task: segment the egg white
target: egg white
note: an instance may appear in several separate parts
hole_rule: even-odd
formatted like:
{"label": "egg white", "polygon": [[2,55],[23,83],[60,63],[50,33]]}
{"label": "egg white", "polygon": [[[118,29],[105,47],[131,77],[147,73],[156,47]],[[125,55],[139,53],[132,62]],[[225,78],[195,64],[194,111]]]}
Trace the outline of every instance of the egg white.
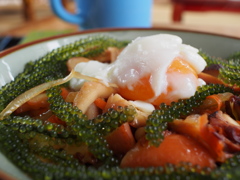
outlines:
{"label": "egg white", "polygon": [[[192,68],[198,73],[199,73],[205,68],[206,64],[205,60],[198,54],[199,50],[189,45],[183,44],[181,38],[177,36],[168,34],[159,34],[145,37],[139,37],[132,41],[120,54],[114,63],[108,64],[95,61],[91,61],[86,63],[81,63],[76,66],[74,70],[86,75],[101,79],[106,82],[117,84],[120,87],[126,87],[131,90],[133,89],[133,84],[139,81],[143,77],[151,73],[150,83],[155,95],[154,98],[149,99],[148,102],[154,101],[160,94],[165,93],[169,84],[171,84],[173,90],[170,95],[173,99],[188,98],[194,94],[198,86],[205,84],[204,80],[198,79],[192,74],[186,74],[182,75],[176,74],[172,74],[168,77],[166,74],[168,68],[175,58],[179,57],[187,61]],[[75,79],[72,79],[70,85],[75,90],[79,89],[84,81]]]}

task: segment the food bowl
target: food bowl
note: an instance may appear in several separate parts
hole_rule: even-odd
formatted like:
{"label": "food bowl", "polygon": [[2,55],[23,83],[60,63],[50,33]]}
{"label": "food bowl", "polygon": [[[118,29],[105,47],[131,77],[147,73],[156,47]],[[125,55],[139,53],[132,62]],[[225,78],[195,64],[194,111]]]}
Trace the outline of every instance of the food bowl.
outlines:
{"label": "food bowl", "polygon": [[[23,71],[24,66],[27,62],[31,61],[36,60],[51,51],[64,45],[66,45],[80,39],[99,34],[109,35],[120,40],[132,40],[140,36],[147,36],[157,34],[171,34],[176,35],[182,38],[184,44],[188,44],[193,46],[207,53],[212,56],[218,57],[225,58],[240,50],[240,39],[233,37],[228,36],[224,36],[217,34],[204,33],[193,31],[182,30],[172,29],[157,29],[159,28],[143,29],[138,28],[134,29],[108,29],[92,30],[79,32],[63,35],[48,38],[16,46],[8,49],[4,51],[0,52],[0,87],[13,80],[16,75]],[[22,179],[26,180],[31,178],[26,175],[14,165],[2,154],[0,154],[0,170],[4,173],[8,174],[12,177],[18,179]]]}

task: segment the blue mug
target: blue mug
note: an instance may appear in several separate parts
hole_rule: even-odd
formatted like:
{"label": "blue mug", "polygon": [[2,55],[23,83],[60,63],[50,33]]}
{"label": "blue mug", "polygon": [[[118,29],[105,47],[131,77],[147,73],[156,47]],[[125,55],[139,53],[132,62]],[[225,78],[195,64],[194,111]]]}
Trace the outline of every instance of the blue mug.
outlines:
{"label": "blue mug", "polygon": [[65,21],[71,23],[79,25],[80,29],[106,28],[107,27],[151,27],[152,23],[152,8],[153,0],[75,0],[76,12],[73,14],[67,11],[64,7],[61,0],[50,0],[50,4],[53,11],[56,15]]}

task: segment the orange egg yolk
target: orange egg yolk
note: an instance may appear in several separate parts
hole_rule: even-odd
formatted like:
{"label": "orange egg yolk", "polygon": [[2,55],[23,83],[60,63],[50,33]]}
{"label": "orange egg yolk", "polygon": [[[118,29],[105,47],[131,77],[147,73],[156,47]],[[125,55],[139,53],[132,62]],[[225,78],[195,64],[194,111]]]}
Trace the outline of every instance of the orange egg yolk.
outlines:
{"label": "orange egg yolk", "polygon": [[[168,98],[168,94],[170,94],[173,90],[173,88],[169,85],[167,85],[167,89],[165,93],[161,93],[158,97],[154,98],[155,94],[150,82],[151,74],[148,74],[140,79],[134,84],[132,85],[133,89],[128,89],[128,87],[119,87],[118,91],[120,95],[126,99],[131,100],[138,100],[147,101],[150,99],[155,98],[154,99],[151,103],[154,105],[158,105],[162,103],[170,104],[173,101]],[[172,72],[176,72],[180,74],[192,74],[196,77],[196,81],[198,77],[196,71],[190,66],[188,62],[182,59],[177,57],[173,61],[168,68],[166,74],[167,76],[171,74]]]}

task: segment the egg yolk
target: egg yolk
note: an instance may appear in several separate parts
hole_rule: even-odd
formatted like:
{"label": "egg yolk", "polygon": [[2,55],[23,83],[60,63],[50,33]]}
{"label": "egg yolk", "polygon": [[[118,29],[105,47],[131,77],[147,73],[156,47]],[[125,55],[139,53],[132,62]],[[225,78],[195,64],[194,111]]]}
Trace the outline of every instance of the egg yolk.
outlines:
{"label": "egg yolk", "polygon": [[[119,87],[118,91],[120,95],[126,99],[131,100],[137,100],[148,101],[154,105],[158,105],[162,103],[170,104],[173,101],[169,96],[173,90],[173,87],[169,84],[168,84],[165,92],[160,94],[158,97],[155,97],[155,94],[152,88],[150,78],[151,78],[151,74],[149,74],[141,78],[135,83],[133,84],[131,89],[130,90],[127,86],[123,87]],[[196,71],[190,66],[188,62],[183,59],[176,57],[170,65],[167,70],[166,75],[170,76],[172,72],[177,73],[184,75],[192,74],[195,78],[196,76],[196,82],[198,78]],[[177,98],[175,101],[178,100]]]}

